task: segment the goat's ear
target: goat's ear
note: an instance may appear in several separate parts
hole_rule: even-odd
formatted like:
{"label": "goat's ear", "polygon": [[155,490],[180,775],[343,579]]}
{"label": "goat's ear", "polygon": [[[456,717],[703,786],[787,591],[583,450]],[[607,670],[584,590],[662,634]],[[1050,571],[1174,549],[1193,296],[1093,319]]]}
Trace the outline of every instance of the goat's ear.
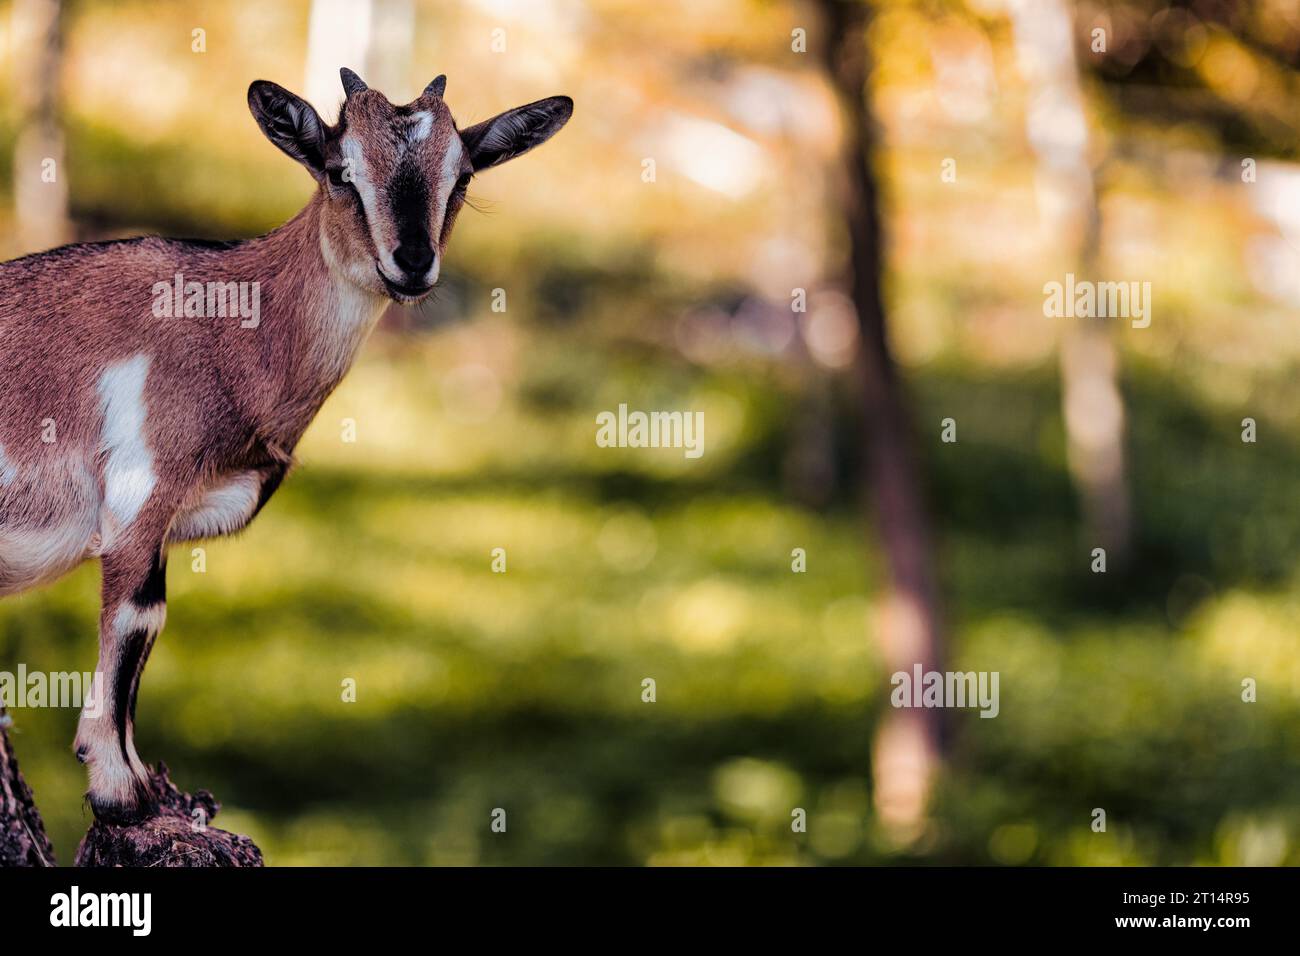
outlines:
{"label": "goat's ear", "polygon": [[573,111],[573,99],[563,96],[555,96],[515,108],[462,131],[461,136],[475,171],[497,165],[524,153],[543,143],[556,133],[568,121]]}
{"label": "goat's ear", "polygon": [[260,80],[252,83],[248,91],[248,104],[253,117],[269,140],[285,153],[302,164],[319,180],[324,174],[325,164],[324,156],[325,126],[315,109],[307,102],[279,85],[269,81]]}

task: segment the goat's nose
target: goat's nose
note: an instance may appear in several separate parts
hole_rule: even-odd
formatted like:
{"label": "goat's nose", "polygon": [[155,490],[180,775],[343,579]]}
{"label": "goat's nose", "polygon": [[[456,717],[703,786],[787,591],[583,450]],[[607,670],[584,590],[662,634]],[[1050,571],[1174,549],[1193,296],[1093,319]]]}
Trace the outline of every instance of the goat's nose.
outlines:
{"label": "goat's nose", "polygon": [[424,275],[433,263],[435,254],[432,248],[426,245],[400,244],[393,253],[394,262],[409,275],[418,277]]}

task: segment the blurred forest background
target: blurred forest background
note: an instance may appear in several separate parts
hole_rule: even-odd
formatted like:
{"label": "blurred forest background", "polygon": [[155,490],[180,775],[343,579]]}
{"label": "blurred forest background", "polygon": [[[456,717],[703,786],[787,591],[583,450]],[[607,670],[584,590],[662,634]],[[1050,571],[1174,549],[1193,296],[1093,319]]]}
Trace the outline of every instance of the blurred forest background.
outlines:
{"label": "blurred forest background", "polygon": [[[1300,864],[1300,140],[1300,5],[1295,1],[901,0],[874,4],[723,0],[647,4],[616,0],[242,0],[186,3],[14,0],[0,10],[6,91],[0,116],[0,250],[6,259],[68,241],[142,234],[242,238],[277,227],[309,199],[311,178],[262,139],[244,105],[249,81],[266,77],[304,94],[332,121],[344,64],[400,103],[446,72],[448,102],[462,126],[551,93],[575,98],[574,121],[539,152],[476,179],[433,303],[394,309],[297,451],[304,464],[242,538],[208,545],[205,574],[173,551],[168,625],[143,679],[137,740],[145,760],[166,759],[181,788],[210,787],[226,806],[216,825],[251,835],[272,864]],[[88,566],[57,585],[0,603],[0,668],[61,671],[93,667],[99,571]],[[15,710],[12,738],[63,863],[88,825],[83,773],[70,753],[75,711]],[[1001,672],[1000,716],[913,714],[889,708],[889,673],[922,658],[944,668]],[[1151,327],[1043,317],[1043,285],[1066,275],[1152,283]],[[705,412],[705,455],[595,447],[595,414],[619,406]],[[489,832],[495,807],[508,810],[508,833]],[[491,549],[506,548],[508,572],[491,573]],[[41,181],[42,159],[57,158],[57,182]],[[792,832],[792,809],[807,810],[807,833]],[[1243,679],[1258,681],[1258,702],[1242,702]],[[1107,573],[1091,571],[1097,546],[1107,547]],[[357,681],[356,703],[340,701],[343,679]]]}

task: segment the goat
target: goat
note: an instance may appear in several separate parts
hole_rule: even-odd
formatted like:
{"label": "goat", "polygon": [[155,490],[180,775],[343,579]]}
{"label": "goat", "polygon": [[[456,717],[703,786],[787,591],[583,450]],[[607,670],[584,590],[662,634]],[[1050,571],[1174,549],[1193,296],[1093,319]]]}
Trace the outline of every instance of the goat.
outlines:
{"label": "goat", "polygon": [[[522,106],[461,130],[443,100],[446,78],[440,75],[410,104],[396,107],[347,68],[340,71],[345,97],[337,125],[328,126],[309,103],[275,83],[257,80],[248,87],[248,107],[268,140],[307,169],[318,185],[308,205],[288,223],[257,239],[220,243],[150,237],[72,245],[0,264],[0,596],[56,579],[88,559],[102,560],[98,672],[104,698],[82,709],[73,748],[88,772],[88,800],[97,820],[134,823],[153,814],[147,771],[134,746],[134,718],[141,673],[164,623],[167,546],[239,532],[259,513],[287,475],[297,441],[344,375],[389,301],[416,304],[430,294],[472,175],[538,147],[572,116],[573,100],[559,95]],[[232,322],[203,295],[203,281],[229,289],[252,288],[255,317]]]}

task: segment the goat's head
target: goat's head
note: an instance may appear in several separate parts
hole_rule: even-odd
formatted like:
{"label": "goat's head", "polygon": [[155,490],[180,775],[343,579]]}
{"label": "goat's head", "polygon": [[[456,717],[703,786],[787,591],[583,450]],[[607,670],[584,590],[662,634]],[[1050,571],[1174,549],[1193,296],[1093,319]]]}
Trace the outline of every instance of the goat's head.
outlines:
{"label": "goat's head", "polygon": [[446,77],[436,77],[413,103],[396,107],[347,68],[340,71],[346,97],[336,126],[326,125],[311,104],[269,80],[252,83],[247,94],[251,112],[270,142],[306,167],[320,185],[324,200],[322,243],[331,265],[358,286],[401,302],[415,302],[428,295],[439,275],[443,253],[473,174],[519,155],[546,141],[568,121],[574,105],[569,97],[552,97],[516,108],[460,131],[443,99]]}

